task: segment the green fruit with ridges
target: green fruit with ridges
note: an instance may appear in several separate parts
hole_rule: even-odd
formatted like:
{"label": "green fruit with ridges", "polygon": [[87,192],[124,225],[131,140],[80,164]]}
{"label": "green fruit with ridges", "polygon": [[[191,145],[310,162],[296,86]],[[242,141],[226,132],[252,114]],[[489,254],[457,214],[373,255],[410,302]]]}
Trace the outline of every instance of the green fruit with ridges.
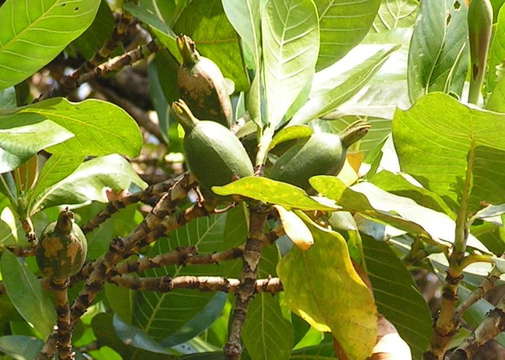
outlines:
{"label": "green fruit with ridges", "polygon": [[182,98],[188,105],[197,118],[215,121],[228,128],[231,128],[233,116],[230,98],[227,92],[224,78],[219,68],[214,62],[209,59],[199,55],[192,40],[187,36],[182,35],[177,38],[177,44],[182,57],[183,61],[177,72],[177,83]]}
{"label": "green fruit with ridges", "polygon": [[87,243],[85,235],[80,228],[74,221],[72,212],[66,209],[60,213],[57,221],[50,224],[43,230],[37,250],[36,255],[37,263],[43,275],[48,278],[55,279],[64,279],[77,273],[83,267],[87,252]]}
{"label": "green fruit with ridges", "polygon": [[288,183],[302,188],[307,190],[310,188],[309,179],[314,176],[321,175],[337,175],[341,170],[345,162],[348,147],[366,135],[370,127],[368,123],[359,121],[352,124],[339,135],[324,133],[313,133],[310,138],[299,141],[277,159],[272,168],[267,171],[267,176],[272,179]]}
{"label": "green fruit with ridges", "polygon": [[172,104],[172,110],[178,120],[184,128],[185,134],[183,145],[185,152],[186,160],[190,170],[204,188],[210,189],[213,186],[219,186],[227,184],[235,179],[243,177],[254,175],[253,167],[245,149],[236,136],[227,128],[213,121],[198,120],[183,101],[179,100]]}

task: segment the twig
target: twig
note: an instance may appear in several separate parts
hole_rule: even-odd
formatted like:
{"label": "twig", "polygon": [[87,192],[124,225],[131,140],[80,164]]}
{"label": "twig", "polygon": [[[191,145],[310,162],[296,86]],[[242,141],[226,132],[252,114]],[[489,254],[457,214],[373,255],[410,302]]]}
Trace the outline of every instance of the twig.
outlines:
{"label": "twig", "polygon": [[450,357],[451,360],[463,360],[472,359],[474,354],[478,351],[479,347],[495,337],[500,333],[505,330],[505,296],[503,296],[494,309],[489,312],[487,316],[464,342],[459,347]]}
{"label": "twig", "polygon": [[95,80],[92,84],[93,88],[94,88],[107,97],[109,100],[118,105],[128,112],[136,121],[136,122],[148,132],[157,138],[160,143],[164,143],[164,140],[160,130],[159,126],[151,120],[146,112],[128,100],[120,96],[113,90],[107,87],[102,85]]}
{"label": "twig", "polygon": [[194,186],[195,182],[194,178],[189,175],[189,173],[185,173],[175,178],[172,178],[161,183],[149,186],[144,190],[127,196],[121,199],[112,201],[108,203],[106,208],[99,213],[81,228],[85,234],[90,232],[108,219],[116,212],[131,204],[138,202],[145,202],[154,197],[162,194],[168,191],[177,183],[183,182],[187,184],[187,190]]}
{"label": "twig", "polygon": [[29,244],[33,246],[37,246],[37,238],[32,221],[29,217],[23,217],[25,218],[21,218],[21,224],[24,231]]}
{"label": "twig", "polygon": [[[133,276],[123,275],[112,277],[109,281],[117,285],[135,290],[167,292],[177,289],[197,289],[201,291],[211,291],[236,292],[240,286],[240,280],[220,277],[206,276],[180,276],[172,278],[168,276],[158,277],[152,277],[138,278]],[[282,284],[279,278],[270,278],[255,280],[252,292],[267,292],[274,293],[282,291]]]}
{"label": "twig", "polygon": [[46,341],[41,351],[37,356],[36,360],[53,360],[54,354],[56,351],[56,332],[57,328],[55,325],[55,330],[53,330],[53,332]]}
{"label": "twig", "polygon": [[457,308],[455,312],[455,317],[457,321],[459,321],[464,312],[475,303],[484,297],[485,294],[495,286],[496,282],[499,278],[500,274],[494,267],[493,269],[486,278],[483,279],[479,287],[475,289],[465,301],[460,304]]}
{"label": "twig", "polygon": [[235,295],[235,306],[231,316],[230,329],[227,343],[224,348],[225,357],[229,360],[237,360],[241,358],[242,348],[240,340],[242,327],[246,318],[248,305],[254,294],[256,289],[255,284],[256,284],[257,268],[261,255],[261,248],[268,240],[264,233],[264,228],[270,208],[260,204],[252,204],[250,208],[250,222],[249,235],[245,247],[243,257],[243,269],[241,275],[240,283]]}
{"label": "twig", "polygon": [[56,345],[58,352],[58,360],[72,360],[75,358],[75,354],[72,350],[72,345],[71,340],[72,336],[72,332],[70,324],[70,311],[68,295],[68,286],[69,282],[68,279],[59,280],[53,279],[50,284],[52,290],[55,296],[55,305],[57,316],[57,326]]}

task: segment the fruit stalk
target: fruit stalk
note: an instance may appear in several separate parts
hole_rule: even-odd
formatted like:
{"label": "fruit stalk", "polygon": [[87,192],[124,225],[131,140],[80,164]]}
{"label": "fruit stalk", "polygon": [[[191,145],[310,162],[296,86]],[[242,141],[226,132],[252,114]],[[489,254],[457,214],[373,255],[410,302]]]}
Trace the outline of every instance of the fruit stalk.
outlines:
{"label": "fruit stalk", "polygon": [[72,332],[70,320],[70,309],[68,295],[68,286],[69,282],[67,277],[66,279],[52,279],[50,286],[54,294],[57,317],[57,329],[56,342],[58,353],[58,360],[72,360],[75,358],[75,354],[72,350],[72,345],[71,341],[72,337]]}
{"label": "fruit stalk", "polygon": [[468,14],[468,24],[471,66],[471,71],[470,86],[468,98],[468,103],[478,104],[481,89],[483,84],[485,71],[492,34],[493,16],[493,9],[489,0],[472,0],[469,7]]}

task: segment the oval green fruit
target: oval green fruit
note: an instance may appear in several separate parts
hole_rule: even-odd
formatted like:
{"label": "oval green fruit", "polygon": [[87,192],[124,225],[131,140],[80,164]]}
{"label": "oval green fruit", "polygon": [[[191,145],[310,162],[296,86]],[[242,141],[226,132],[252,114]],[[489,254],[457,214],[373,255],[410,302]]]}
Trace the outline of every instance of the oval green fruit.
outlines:
{"label": "oval green fruit", "polygon": [[45,277],[53,279],[64,279],[77,273],[83,267],[87,252],[87,243],[85,235],[77,224],[73,221],[73,213],[66,208],[60,213],[57,221],[50,224],[46,227],[42,233],[36,254],[37,263],[41,271]]}
{"label": "oval green fruit", "polygon": [[183,143],[187,163],[190,170],[198,180],[203,187],[209,189],[213,186],[219,186],[227,184],[235,179],[253,175],[254,173],[253,167],[245,149],[236,136],[227,128],[213,121],[201,121],[195,118],[190,110],[182,100],[172,103],[172,110],[185,130],[185,135]]}
{"label": "oval green fruit", "polygon": [[326,133],[313,133],[308,140],[299,141],[277,159],[273,167],[267,172],[267,176],[272,179],[288,183],[302,188],[306,190],[310,188],[309,179],[314,176],[321,175],[337,175],[341,170],[345,162],[347,149],[352,144],[363,137],[367,133],[370,126],[366,122],[359,121],[350,125],[342,134],[338,135]]}
{"label": "oval green fruit", "polygon": [[179,36],[177,39],[177,44],[182,57],[183,61],[177,72],[177,84],[181,94],[182,99],[187,103],[196,117],[200,119],[205,119],[215,121],[230,129],[232,122],[232,108],[230,98],[227,92],[224,78],[219,68],[214,62],[209,59],[199,55],[192,40],[187,36]]}

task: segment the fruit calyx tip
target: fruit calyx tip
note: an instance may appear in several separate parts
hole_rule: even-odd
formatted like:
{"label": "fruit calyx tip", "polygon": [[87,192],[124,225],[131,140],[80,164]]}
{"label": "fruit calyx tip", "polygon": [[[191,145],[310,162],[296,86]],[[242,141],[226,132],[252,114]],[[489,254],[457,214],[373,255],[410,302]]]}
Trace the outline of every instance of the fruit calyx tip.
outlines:
{"label": "fruit calyx tip", "polygon": [[74,215],[72,211],[70,211],[68,207],[63,210],[59,214],[55,230],[63,234],[68,234],[72,231],[73,225]]}
{"label": "fruit calyx tip", "polygon": [[368,132],[371,126],[367,121],[363,120],[359,120],[352,123],[339,135],[341,139],[343,147],[347,148],[365,136]]}
{"label": "fruit calyx tip", "polygon": [[179,35],[176,40],[177,46],[182,57],[183,65],[188,66],[192,66],[196,64],[200,60],[200,56],[197,50],[194,42],[189,36],[185,35]]}
{"label": "fruit calyx tip", "polygon": [[173,102],[171,107],[172,111],[176,117],[179,122],[183,127],[186,131],[190,130],[196,126],[199,121],[193,114],[185,102],[181,99],[180,99]]}

